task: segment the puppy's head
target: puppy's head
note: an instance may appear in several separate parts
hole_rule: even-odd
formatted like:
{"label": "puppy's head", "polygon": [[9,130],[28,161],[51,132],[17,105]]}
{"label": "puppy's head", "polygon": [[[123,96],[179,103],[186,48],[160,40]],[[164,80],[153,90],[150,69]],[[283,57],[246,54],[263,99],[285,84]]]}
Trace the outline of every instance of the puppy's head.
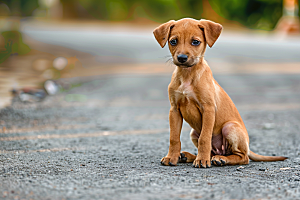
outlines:
{"label": "puppy's head", "polygon": [[157,27],[153,32],[156,39],[162,48],[163,48],[168,40],[169,48],[172,55],[174,64],[180,67],[186,68],[191,67],[195,65],[201,61],[203,56],[206,49],[206,44],[208,44],[211,48],[215,42],[218,38],[222,31],[222,27],[220,24],[207,20],[196,20],[187,18],[176,21],[172,20]]}

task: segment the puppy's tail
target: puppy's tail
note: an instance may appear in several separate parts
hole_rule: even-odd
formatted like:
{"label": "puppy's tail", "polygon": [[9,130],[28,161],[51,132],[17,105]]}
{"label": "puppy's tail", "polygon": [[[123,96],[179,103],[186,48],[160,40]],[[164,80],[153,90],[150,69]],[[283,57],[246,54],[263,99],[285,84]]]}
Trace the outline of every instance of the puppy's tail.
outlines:
{"label": "puppy's tail", "polygon": [[263,156],[255,153],[251,151],[250,152],[249,158],[253,161],[264,161],[268,162],[275,161],[283,161],[287,159],[288,159],[288,157],[278,156]]}

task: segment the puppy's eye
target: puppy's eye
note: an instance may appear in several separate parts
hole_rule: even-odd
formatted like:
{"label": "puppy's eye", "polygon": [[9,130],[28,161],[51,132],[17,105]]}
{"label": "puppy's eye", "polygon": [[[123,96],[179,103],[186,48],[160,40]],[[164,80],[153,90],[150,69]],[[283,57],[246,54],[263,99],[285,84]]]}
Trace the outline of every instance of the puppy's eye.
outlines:
{"label": "puppy's eye", "polygon": [[200,41],[196,40],[193,40],[192,43],[193,46],[197,46],[200,45]]}
{"label": "puppy's eye", "polygon": [[177,39],[172,39],[170,42],[171,45],[174,46],[177,44]]}

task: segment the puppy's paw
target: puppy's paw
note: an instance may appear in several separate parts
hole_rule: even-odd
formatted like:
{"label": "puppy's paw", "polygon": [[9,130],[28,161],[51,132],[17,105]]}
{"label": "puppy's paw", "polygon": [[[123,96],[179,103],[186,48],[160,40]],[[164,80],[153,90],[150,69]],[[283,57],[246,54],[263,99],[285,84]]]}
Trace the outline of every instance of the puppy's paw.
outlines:
{"label": "puppy's paw", "polygon": [[182,163],[189,163],[193,162],[196,158],[196,157],[195,155],[185,151],[182,151],[180,154],[179,161],[177,162]]}
{"label": "puppy's paw", "polygon": [[179,159],[179,156],[175,157],[171,157],[167,156],[161,159],[161,164],[167,166],[176,166]]}
{"label": "puppy's paw", "polygon": [[218,166],[222,166],[226,165],[226,157],[224,156],[216,155],[212,157],[212,161],[211,161],[213,165]]}
{"label": "puppy's paw", "polygon": [[193,165],[193,167],[198,168],[210,168],[211,166],[211,164],[210,157],[206,158],[203,157],[203,158],[200,157],[199,159],[198,157],[194,160]]}
{"label": "puppy's paw", "polygon": [[187,162],[187,158],[185,154],[186,153],[181,152],[183,153],[180,153],[180,156],[178,162],[181,163],[186,163]]}

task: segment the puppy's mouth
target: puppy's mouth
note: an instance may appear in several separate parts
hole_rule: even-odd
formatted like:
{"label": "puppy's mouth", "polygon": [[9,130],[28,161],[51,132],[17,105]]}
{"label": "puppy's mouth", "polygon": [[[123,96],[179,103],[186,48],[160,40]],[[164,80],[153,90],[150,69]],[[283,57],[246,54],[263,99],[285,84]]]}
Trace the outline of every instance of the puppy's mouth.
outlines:
{"label": "puppy's mouth", "polygon": [[195,64],[190,65],[180,64],[176,66],[179,66],[177,67],[186,68],[190,68],[194,66]]}
{"label": "puppy's mouth", "polygon": [[191,56],[191,57],[184,62],[181,61],[181,63],[177,58],[179,56],[177,56],[174,58],[173,56],[173,63],[177,66],[181,68],[190,68],[194,66],[200,62],[200,57]]}
{"label": "puppy's mouth", "polygon": [[190,62],[188,62],[182,63],[177,61],[177,60],[173,62],[175,63],[174,64],[179,67],[184,68],[188,68],[192,67],[198,63],[194,61]]}

